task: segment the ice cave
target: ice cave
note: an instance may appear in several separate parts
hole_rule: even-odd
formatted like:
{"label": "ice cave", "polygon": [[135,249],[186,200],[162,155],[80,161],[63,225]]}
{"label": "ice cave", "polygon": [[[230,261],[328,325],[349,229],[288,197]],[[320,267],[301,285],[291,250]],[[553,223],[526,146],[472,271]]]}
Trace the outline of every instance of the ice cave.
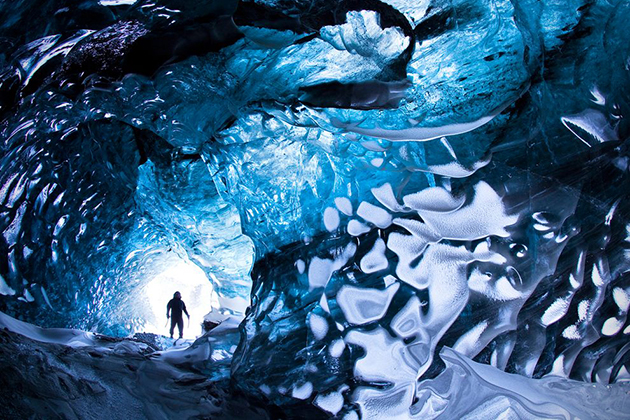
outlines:
{"label": "ice cave", "polygon": [[4,0],[0,2],[0,419],[441,419],[630,419],[630,0]]}

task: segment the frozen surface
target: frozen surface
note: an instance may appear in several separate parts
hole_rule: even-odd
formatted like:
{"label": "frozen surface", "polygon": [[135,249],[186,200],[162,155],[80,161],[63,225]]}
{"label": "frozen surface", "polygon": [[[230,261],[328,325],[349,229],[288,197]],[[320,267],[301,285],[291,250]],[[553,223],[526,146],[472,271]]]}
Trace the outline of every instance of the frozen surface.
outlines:
{"label": "frozen surface", "polygon": [[[274,407],[275,415],[343,418],[619,418],[628,412],[627,382],[630,369],[630,171],[630,48],[626,38],[630,4],[621,0],[365,0],[115,1],[73,0],[66,3],[26,0],[2,3],[0,11],[0,305],[8,348],[70,348],[81,366],[104,334],[122,337],[150,328],[161,329],[166,302],[175,290],[189,286],[185,301],[223,322],[210,336],[164,352],[154,351],[150,362],[169,367],[187,359],[189,367],[212,383],[227,381],[254,404]],[[123,340],[116,345],[137,353],[137,341]]]}
{"label": "frozen surface", "polygon": [[[49,417],[84,418],[110,413],[116,418],[128,417],[153,419],[204,416],[220,419],[246,418],[267,419],[273,416],[258,402],[233,395],[225,376],[221,377],[218,360],[210,360],[208,353],[217,350],[215,345],[237,328],[238,322],[227,320],[209,334],[193,342],[163,343],[167,350],[156,351],[156,341],[150,342],[144,337],[137,339],[119,339],[72,330],[39,328],[0,313],[0,366],[3,370],[0,414],[11,418],[17,414]],[[448,369],[435,378],[424,381],[419,401],[412,405],[413,415],[406,415],[407,400],[362,388],[356,389],[363,397],[361,405],[363,418],[382,418],[400,412],[402,418],[464,418],[469,419],[506,418],[623,418],[630,409],[630,403],[626,396],[630,389],[630,384],[625,383],[612,386],[594,385],[557,377],[535,380],[505,373],[493,367],[474,362],[446,347],[440,354]],[[337,391],[317,395],[313,404],[333,416],[341,411],[347,386],[343,386]],[[291,396],[300,400],[310,398],[314,384],[306,382],[293,388]],[[375,348],[374,357],[379,358],[382,337],[379,333],[364,342],[358,337],[348,339]],[[371,367],[382,362],[366,358],[362,375],[379,375]],[[511,390],[498,396],[496,390],[507,386]],[[405,378],[403,374],[396,376],[404,386]],[[397,370],[399,365],[393,364],[390,369]],[[449,399],[457,403],[446,404]]]}
{"label": "frozen surface", "polygon": [[[195,341],[174,341],[161,337],[144,335],[139,338],[120,339],[68,329],[45,329],[22,322],[0,313],[0,367],[3,373],[0,377],[2,402],[0,414],[3,418],[65,418],[70,419],[101,418],[105,415],[112,418],[165,419],[181,416],[188,418],[209,417],[220,419],[247,418],[270,418],[264,409],[254,407],[238,396],[233,396],[229,388],[229,367],[212,357],[219,349],[215,340],[230,341],[228,333],[233,332],[232,338],[237,338],[236,323],[227,322],[222,331],[213,332]],[[157,352],[160,345],[166,349]]]}

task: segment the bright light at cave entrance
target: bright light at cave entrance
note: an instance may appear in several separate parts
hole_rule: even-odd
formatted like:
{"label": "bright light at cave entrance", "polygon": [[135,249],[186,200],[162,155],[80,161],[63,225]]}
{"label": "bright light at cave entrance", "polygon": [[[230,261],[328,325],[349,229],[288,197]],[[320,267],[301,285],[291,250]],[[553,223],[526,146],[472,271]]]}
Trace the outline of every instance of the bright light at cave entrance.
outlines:
{"label": "bright light at cave entrance", "polygon": [[[190,322],[184,317],[184,338],[193,338],[201,334],[201,324],[205,315],[219,307],[218,298],[210,282],[201,268],[191,263],[180,260],[149,281],[142,290],[149,303],[150,309],[146,311],[144,331],[168,336],[170,327],[170,320],[166,319],[167,304],[175,292],[179,291],[190,315]],[[177,338],[179,333],[176,326],[173,336]]]}

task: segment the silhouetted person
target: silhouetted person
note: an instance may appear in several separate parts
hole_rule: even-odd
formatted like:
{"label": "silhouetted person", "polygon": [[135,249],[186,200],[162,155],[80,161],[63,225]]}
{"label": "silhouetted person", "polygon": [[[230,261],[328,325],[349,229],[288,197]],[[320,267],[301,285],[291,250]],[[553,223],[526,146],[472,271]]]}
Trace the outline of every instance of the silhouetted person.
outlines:
{"label": "silhouetted person", "polygon": [[171,318],[170,336],[172,339],[175,325],[177,325],[179,332],[179,338],[183,338],[183,328],[184,324],[183,322],[182,311],[186,314],[189,319],[190,317],[187,311],[185,304],[181,299],[181,295],[180,292],[175,292],[173,298],[168,302],[167,307],[167,318]]}

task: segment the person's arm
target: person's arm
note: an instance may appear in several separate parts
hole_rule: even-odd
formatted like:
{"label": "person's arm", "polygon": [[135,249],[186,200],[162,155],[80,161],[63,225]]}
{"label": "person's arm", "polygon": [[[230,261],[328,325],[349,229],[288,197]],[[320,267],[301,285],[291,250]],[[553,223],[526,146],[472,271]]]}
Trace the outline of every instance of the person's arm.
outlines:
{"label": "person's arm", "polygon": [[190,317],[190,316],[187,311],[185,303],[182,300],[182,305],[184,313],[186,314],[189,319]]}
{"label": "person's arm", "polygon": [[171,305],[171,301],[169,301],[167,305],[167,319],[170,318]]}

